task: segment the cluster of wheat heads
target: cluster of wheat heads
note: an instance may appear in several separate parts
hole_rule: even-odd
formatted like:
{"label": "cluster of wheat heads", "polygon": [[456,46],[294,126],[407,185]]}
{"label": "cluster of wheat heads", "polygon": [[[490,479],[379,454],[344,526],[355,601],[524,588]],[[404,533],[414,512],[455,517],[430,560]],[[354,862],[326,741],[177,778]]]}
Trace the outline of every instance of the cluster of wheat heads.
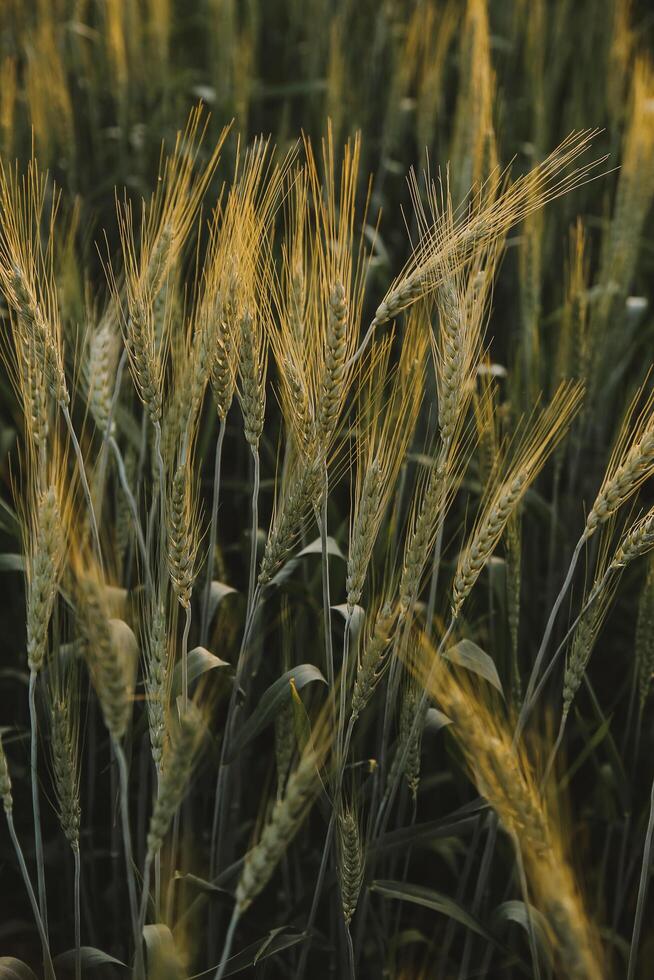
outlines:
{"label": "cluster of wheat heads", "polygon": [[[585,158],[593,133],[573,134],[537,166],[514,180],[493,168],[455,208],[448,179],[411,181],[415,243],[408,261],[382,296],[369,294],[374,238],[359,177],[361,141],[337,149],[330,131],[316,155],[308,138],[283,155],[262,139],[234,151],[235,164],[220,172],[227,132],[207,148],[204,114],[197,109],[161,163],[155,191],[138,205],[122,190],[115,196],[120,249],[98,244],[107,289],[88,284],[84,323],[68,322],[59,299],[67,227],[57,193],[37,164],[0,169],[0,285],[9,313],[3,353],[23,419],[13,482],[24,552],[32,843],[26,860],[14,825],[11,775],[21,752],[8,736],[0,754],[0,789],[15,854],[32,909],[46,976],[83,972],[102,957],[121,959],[137,978],[205,971],[219,978],[278,952],[298,978],[309,974],[311,952],[322,946],[347,977],[397,962],[402,953],[392,941],[392,902],[376,908],[379,896],[404,898],[445,912],[488,944],[484,955],[540,973],[537,918],[551,963],[580,979],[602,976],[602,953],[519,739],[559,653],[550,641],[579,557],[601,538],[594,583],[585,596],[565,667],[561,733],[619,575],[654,544],[649,514],[616,531],[618,515],[654,470],[652,399],[636,398],[587,516],[567,577],[555,601],[531,674],[515,669],[516,734],[451,683],[445,658],[498,677],[464,642],[465,610],[504,533],[519,553],[521,509],[576,418],[576,437],[587,427],[579,372],[572,372],[530,406],[503,405],[485,353],[493,290],[508,231],[595,175]],[[405,883],[397,859],[409,860],[420,785],[422,734],[449,721],[478,788],[514,841],[509,866],[530,944],[511,950],[478,914],[495,845],[489,829],[472,912]],[[48,892],[69,870],[44,839],[51,807],[72,853],[71,920],[55,908]],[[265,942],[248,942],[257,920],[249,916],[273,879],[281,881],[278,918]],[[642,606],[640,693],[652,660]],[[434,645],[427,670],[406,670],[422,642]],[[81,915],[90,898],[109,913],[101,924]],[[640,888],[631,959],[636,958],[644,901]],[[485,817],[479,804],[465,816],[482,833]],[[475,952],[466,939],[461,970]]]}

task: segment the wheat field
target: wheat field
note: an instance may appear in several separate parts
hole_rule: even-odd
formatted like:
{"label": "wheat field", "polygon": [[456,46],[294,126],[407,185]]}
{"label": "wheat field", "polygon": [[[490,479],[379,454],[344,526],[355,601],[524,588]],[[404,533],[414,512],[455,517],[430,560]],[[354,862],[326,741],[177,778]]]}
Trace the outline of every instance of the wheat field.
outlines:
{"label": "wheat field", "polygon": [[654,961],[654,768],[654,393],[653,380],[654,18],[647,2],[618,0],[4,0],[0,5],[0,747],[0,980],[266,978],[648,980]]}

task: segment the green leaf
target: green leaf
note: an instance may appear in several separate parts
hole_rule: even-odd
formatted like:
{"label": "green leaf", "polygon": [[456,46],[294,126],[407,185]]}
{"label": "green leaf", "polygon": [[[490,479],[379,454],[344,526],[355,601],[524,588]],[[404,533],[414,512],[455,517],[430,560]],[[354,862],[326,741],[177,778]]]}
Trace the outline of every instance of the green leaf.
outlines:
{"label": "green leaf", "polygon": [[126,670],[130,672],[134,684],[138,665],[139,648],[136,637],[130,626],[123,619],[109,619],[108,624],[114,655],[121,660]]}
{"label": "green leaf", "polygon": [[179,953],[176,947],[173,936],[168,926],[160,923],[144,926],[143,933],[147,951],[148,976],[160,980],[183,980],[185,974]]}
{"label": "green leaf", "polygon": [[506,614],[507,578],[507,567],[506,562],[502,557],[492,555],[487,564],[487,572],[494,598],[499,607],[501,617],[503,618]]}
{"label": "green leaf", "polygon": [[[80,947],[80,955],[82,967],[86,969],[105,965],[118,966],[127,968],[127,964],[105,952],[94,947],[86,946]],[[56,956],[53,961],[55,966],[62,969],[74,969],[76,960],[76,949],[70,949]]]}
{"label": "green leaf", "polygon": [[290,696],[290,683],[292,679],[298,691],[308,684],[317,681],[328,684],[320,670],[312,664],[301,664],[288,671],[274,682],[266,691],[261,698],[257,707],[237,733],[226,761],[231,762],[248,743],[267,725],[272,721],[286,698]]}
{"label": "green leaf", "polygon": [[294,681],[290,680],[289,686],[293,710],[293,716],[295,736],[300,754],[304,750],[311,736],[311,723],[307,712],[305,708]]}
{"label": "green leaf", "polygon": [[529,936],[529,916],[533,926],[533,930],[537,943],[549,964],[553,964],[553,953],[548,935],[547,923],[540,911],[530,904],[527,912],[527,907],[523,901],[517,900],[510,900],[503,903],[496,908],[492,917],[492,925],[495,932],[500,924],[508,922],[514,922],[521,926]]}
{"label": "green leaf", "polygon": [[[187,656],[188,678],[188,685],[210,670],[232,666],[228,663],[216,656],[204,647],[198,646],[189,652]],[[174,699],[181,693],[182,685],[182,665],[179,661],[174,668],[171,691]]]}
{"label": "green leaf", "polygon": [[452,724],[452,720],[442,712],[435,708],[431,707],[427,710],[424,728],[425,732],[436,733],[442,728]]}
{"label": "green leaf", "polygon": [[220,581],[215,580],[211,582],[209,601],[209,624],[213,621],[214,616],[219,605],[227,595],[238,593],[236,589]]}
{"label": "green leaf", "polygon": [[[285,927],[278,927],[256,942],[251,944],[239,953],[229,958],[223,976],[231,976],[249,968],[266,959],[303,941],[307,933],[292,932]],[[195,975],[188,980],[199,980],[203,977],[214,976],[217,966]]]}
{"label": "green leaf", "polygon": [[365,620],[365,611],[362,606],[357,605],[353,607],[351,617],[347,604],[331,605],[331,609],[339,613],[344,619],[347,625],[349,617],[349,623],[350,639],[352,644],[356,644]]}
{"label": "green leaf", "polygon": [[[321,538],[317,538],[300,551],[297,555],[287,560],[282,567],[271,580],[270,585],[280,585],[291,576],[294,571],[299,565],[302,558],[314,555],[320,556],[322,552]],[[326,549],[329,556],[335,557],[346,560],[336,540],[329,535],[326,540]]]}
{"label": "green leaf", "polygon": [[20,540],[21,536],[21,530],[18,518],[14,510],[4,501],[0,498],[0,526],[12,536]]}
{"label": "green leaf", "polygon": [[444,655],[449,661],[475,673],[489,682],[503,695],[502,684],[492,658],[473,642],[467,639],[463,639],[446,651]]}
{"label": "green leaf", "polygon": [[436,911],[458,922],[487,939],[492,941],[492,937],[488,934],[481,924],[454,900],[446,895],[424,886],[397,881],[380,880],[371,882],[370,890],[377,892],[385,897],[407,902]]}
{"label": "green leaf", "polygon": [[0,555],[0,572],[24,572],[26,567],[25,558],[22,554],[6,553]]}
{"label": "green leaf", "polygon": [[0,958],[0,980],[37,980],[36,976],[29,966],[19,959],[9,956],[4,956]]}
{"label": "green leaf", "polygon": [[177,880],[182,880],[186,883],[192,885],[202,891],[213,894],[215,893],[227,895],[233,894],[229,889],[224,888],[212,882],[190,873],[185,873],[176,871],[173,877]]}
{"label": "green leaf", "polygon": [[371,842],[368,846],[369,851],[384,852],[412,845],[428,844],[437,839],[455,834],[459,835],[468,832],[472,832],[479,818],[476,813],[456,820],[437,820],[400,828],[384,835],[376,841]]}
{"label": "green leaf", "polygon": [[[309,555],[322,555],[322,549],[321,538],[318,537],[299,552],[297,557],[303,557]],[[334,557],[338,557],[345,561],[345,557],[336,540],[331,536],[327,536],[326,541],[328,554]]]}

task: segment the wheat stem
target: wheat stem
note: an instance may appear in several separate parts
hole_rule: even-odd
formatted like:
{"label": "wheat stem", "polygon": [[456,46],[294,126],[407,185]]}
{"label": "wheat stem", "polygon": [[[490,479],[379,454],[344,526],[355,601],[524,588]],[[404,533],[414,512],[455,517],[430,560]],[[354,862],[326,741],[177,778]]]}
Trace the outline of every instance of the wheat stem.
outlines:
{"label": "wheat stem", "polygon": [[575,547],[565,580],[551,610],[542,640],[532,669],[524,699],[525,704],[531,700],[541,667],[547,652],[547,648],[554,626],[557,615],[571,584],[578,561],[587,539],[586,532],[580,538]]}
{"label": "wheat stem", "polygon": [[514,744],[516,744],[522,733],[528,717],[552,672],[561,654],[565,648],[568,640],[586,613],[602,592],[615,569],[609,568],[603,577],[592,590],[582,608],[562,639],[544,671],[538,683],[534,688],[529,698],[525,696],[519,713],[514,732]]}
{"label": "wheat stem", "polygon": [[651,871],[651,862],[652,840],[654,836],[654,782],[653,780],[650,798],[650,806],[648,823],[645,838],[639,883],[637,902],[629,954],[627,980],[634,980],[637,963],[639,946],[648,888]]}
{"label": "wheat stem", "polygon": [[233,942],[234,937],[240,916],[240,908],[235,904],[227,931],[220,961],[218,967],[214,976],[214,980],[222,980]]}
{"label": "wheat stem", "polygon": [[526,914],[528,935],[530,951],[534,975],[534,980],[540,980],[541,973],[535,934],[533,918],[528,893],[527,880],[519,840],[514,836],[514,844],[518,874]]}
{"label": "wheat stem", "polygon": [[210,600],[214,566],[217,537],[218,510],[219,504],[222,455],[226,426],[226,418],[221,417],[216,445],[214,471],[209,543],[207,566],[207,576],[203,601],[200,644],[206,647],[210,627],[209,618]]}
{"label": "wheat stem", "polygon": [[123,749],[117,738],[112,736],[112,746],[119,770],[120,803],[123,843],[130,910],[135,948],[135,974],[138,980],[143,976],[143,955],[139,924],[136,882],[135,877],[131,834],[129,820],[129,785],[127,763]]}
{"label": "wheat stem", "polygon": [[252,443],[251,448],[254,466],[251,508],[252,515],[250,553],[247,606],[246,619],[249,619],[253,607],[257,570],[258,504],[260,481],[260,460],[258,447]]}
{"label": "wheat stem", "polygon": [[39,905],[46,937],[48,937],[48,924],[44,858],[39,798],[38,775],[38,724],[35,700],[37,673],[33,668],[30,673],[28,698],[29,704],[31,738],[30,747],[30,765],[33,817],[34,827]]}
{"label": "wheat stem", "polygon": [[182,669],[182,700],[184,713],[188,706],[188,642],[191,625],[191,602],[185,607],[185,622],[182,639],[181,657]]}
{"label": "wheat stem", "polygon": [[95,511],[87,478],[84,461],[80,445],[73,426],[68,405],[60,402],[60,407],[63,414],[75,453],[78,465],[78,470],[88,507],[94,545],[98,561],[102,568],[102,555]]}
{"label": "wheat stem", "polygon": [[[143,938],[143,932],[146,922],[147,912],[147,908],[149,897],[150,880],[153,857],[154,857],[150,849],[148,849],[144,864],[142,886],[141,898],[138,927],[139,931],[139,936]],[[156,853],[160,855],[160,848]]]}
{"label": "wheat stem", "polygon": [[331,628],[331,610],[329,568],[328,537],[328,517],[327,512],[329,485],[327,468],[325,464],[323,475],[323,492],[320,509],[319,518],[321,545],[321,565],[323,612],[327,677],[330,690],[333,690],[335,677],[334,668],[333,642]]}
{"label": "wheat stem", "polygon": [[82,975],[81,950],[81,862],[79,846],[73,848],[74,860],[74,918],[75,940],[75,980],[81,980]]}
{"label": "wheat stem", "polygon": [[154,422],[155,434],[155,453],[158,465],[159,481],[160,511],[160,565],[163,570],[166,557],[166,547],[165,502],[166,498],[165,489],[165,472],[164,463],[161,451],[161,441],[162,435],[160,421]]}
{"label": "wheat stem", "polygon": [[110,436],[108,441],[114,455],[118,471],[119,478],[133,521],[136,535],[143,563],[144,573],[146,577],[146,583],[150,589],[153,585],[150,572],[147,548],[138,514],[138,508],[127,478],[124,461],[115,437]]}
{"label": "wheat stem", "polygon": [[250,614],[246,621],[237,662],[235,676],[227,712],[216,786],[212,824],[210,859],[210,867],[211,877],[215,876],[216,869],[219,858],[224,832],[225,814],[224,799],[228,765],[226,760],[231,741],[236,716],[237,702],[240,689],[240,684],[245,666],[246,650],[250,635],[257,613],[261,595],[261,586],[256,586]]}
{"label": "wheat stem", "polygon": [[[387,822],[389,813],[395,798],[411,749],[416,737],[419,733],[420,725],[424,723],[424,711],[427,705],[429,680],[434,667],[428,676],[415,711],[413,722],[402,747],[397,766],[394,773],[389,774],[389,783],[379,806],[373,830],[373,839],[377,839],[384,830]],[[455,627],[456,618],[452,617],[450,623],[442,637],[434,657],[434,663],[436,663],[441,654]]]}
{"label": "wheat stem", "polygon": [[12,812],[5,809],[5,814],[10,835],[31,905],[40,939],[43,952],[44,964],[47,980],[55,980],[55,974],[44,925],[26,865],[23,852],[17,837]]}
{"label": "wheat stem", "polygon": [[325,841],[323,848],[320,867],[314,890],[310,912],[304,932],[306,937],[303,942],[297,968],[295,974],[295,980],[303,980],[306,966],[306,962],[310,949],[313,926],[317,915],[318,907],[323,887],[335,829],[343,777],[345,770],[345,762],[347,758],[356,720],[355,716],[351,715],[345,737],[345,743],[336,777],[334,800],[332,802],[332,808]]}
{"label": "wheat stem", "polygon": [[117,403],[119,398],[123,372],[128,356],[127,348],[123,348],[116,370],[116,377],[106,425],[102,437],[102,442],[98,458],[98,479],[96,484],[99,493],[98,512],[102,512],[105,476],[108,457],[109,443],[113,427],[113,420]]}

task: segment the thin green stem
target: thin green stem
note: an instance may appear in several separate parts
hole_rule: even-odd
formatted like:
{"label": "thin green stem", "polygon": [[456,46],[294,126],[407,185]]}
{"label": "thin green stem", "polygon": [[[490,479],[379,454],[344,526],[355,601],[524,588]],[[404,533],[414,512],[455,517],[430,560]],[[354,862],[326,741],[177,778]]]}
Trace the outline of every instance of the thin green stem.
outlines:
{"label": "thin green stem", "polygon": [[98,513],[102,512],[105,479],[109,446],[109,441],[112,436],[113,420],[121,386],[124,369],[128,356],[127,349],[123,348],[117,367],[116,376],[107,422],[103,435],[98,459],[97,472],[98,476],[95,482],[95,487],[99,496],[98,505]]}
{"label": "thin green stem", "polygon": [[327,513],[329,485],[327,468],[325,464],[323,479],[323,491],[319,517],[319,521],[321,544],[321,560],[323,611],[327,678],[330,690],[334,689],[334,665],[333,646],[331,628],[331,607],[329,573],[328,532],[328,517]]}
{"label": "thin green stem", "polygon": [[634,980],[638,956],[638,951],[651,869],[651,861],[652,839],[654,835],[654,780],[651,789],[649,818],[645,838],[635,916],[629,955],[627,980]]}
{"label": "thin green stem", "polygon": [[519,880],[526,914],[529,943],[533,969],[534,980],[540,980],[540,966],[532,913],[528,895],[527,880],[522,855],[517,837],[514,841]]}
{"label": "thin green stem", "polygon": [[249,618],[253,605],[256,583],[257,561],[258,513],[258,504],[260,481],[260,460],[258,448],[252,446],[252,453],[254,468],[251,506],[252,516],[249,575],[246,619]]}
{"label": "thin green stem", "polygon": [[82,973],[81,954],[81,862],[79,844],[73,848],[74,862],[74,918],[75,940],[75,980],[81,980]]}
{"label": "thin green stem", "polygon": [[190,600],[185,608],[185,622],[182,639],[181,659],[182,667],[182,699],[184,712],[186,712],[188,705],[188,642],[191,625],[192,614]]}
{"label": "thin green stem", "polygon": [[240,685],[245,666],[247,646],[258,609],[261,596],[261,588],[257,587],[254,594],[251,611],[246,620],[227,712],[216,786],[212,824],[210,859],[210,867],[211,877],[215,876],[217,863],[219,858],[224,829],[224,800],[228,750],[231,745],[231,739],[236,717]]}
{"label": "thin green stem", "polygon": [[[141,899],[139,914],[139,936],[142,937],[144,928],[146,923],[147,909],[149,898],[149,893],[151,870],[154,856],[148,849],[144,864]],[[157,850],[157,855],[160,853]]]}
{"label": "thin green stem", "polygon": [[529,680],[524,700],[525,705],[530,702],[542,666],[558,612],[572,582],[573,576],[582,550],[587,540],[587,536],[585,532],[576,544],[566,577],[559,593],[551,609],[549,617],[533,667]]}
{"label": "thin green stem", "polygon": [[209,617],[211,590],[213,575],[217,537],[218,512],[219,504],[222,455],[227,420],[221,417],[216,445],[210,529],[206,581],[203,602],[200,643],[204,646],[207,644],[210,624]]}
{"label": "thin green stem", "polygon": [[152,580],[149,566],[147,548],[138,514],[137,504],[128,482],[123,458],[115,438],[111,436],[108,441],[114,455],[119,475],[119,480],[131,514],[142,560],[148,588],[152,589]]}
{"label": "thin green stem", "polygon": [[160,563],[163,570],[166,554],[166,530],[165,517],[166,513],[165,486],[165,469],[161,451],[161,438],[162,436],[160,423],[158,421],[154,424],[155,432],[155,454],[157,459],[159,479],[160,515],[159,513],[160,527]]}
{"label": "thin green stem", "polygon": [[351,716],[348,725],[343,752],[339,760],[339,766],[336,776],[333,805],[320,864],[319,872],[314,890],[310,912],[304,932],[306,937],[303,942],[299,960],[295,975],[295,980],[303,980],[308,954],[310,949],[312,932],[324,883],[329,856],[331,849],[336,822],[336,817],[345,767],[356,719]]}
{"label": "thin green stem", "polygon": [[353,943],[349,924],[345,923],[345,929],[347,950],[348,976],[349,980],[355,980],[356,973],[355,972],[355,963]]}
{"label": "thin green stem", "polygon": [[[377,839],[384,830],[388,816],[396,795],[406,764],[411,746],[419,732],[419,726],[424,722],[424,712],[429,696],[428,690],[431,677],[434,668],[433,665],[424,683],[424,688],[417,706],[411,728],[404,742],[394,778],[387,786],[378,809],[373,831],[373,838]],[[453,632],[456,620],[453,616],[440,642],[434,658],[435,663]]]}
{"label": "thin green stem", "polygon": [[30,902],[42,947],[45,971],[47,980],[55,980],[55,974],[44,924],[39,909],[37,901],[29,875],[22,850],[16,834],[12,812],[6,810],[5,814],[10,835]]}
{"label": "thin green stem", "polygon": [[30,750],[30,766],[33,816],[37,870],[37,878],[39,902],[39,907],[46,937],[48,936],[48,924],[44,858],[40,812],[38,777],[38,724],[35,699],[37,673],[33,668],[30,672],[29,687],[29,706],[31,735]]}
{"label": "thin green stem", "polygon": [[119,770],[120,804],[123,844],[129,900],[135,950],[135,974],[137,978],[143,977],[143,955],[138,914],[137,894],[129,816],[129,785],[127,764],[124,752],[122,747],[116,738],[112,738],[112,746]]}
{"label": "thin green stem", "polygon": [[86,473],[84,460],[79,442],[74,429],[68,406],[62,403],[61,408],[68,430],[77,460],[79,473],[89,512],[89,516],[96,555],[101,568],[103,567],[102,556],[97,522],[94,508]]}
{"label": "thin green stem", "polygon": [[227,931],[222,953],[221,958],[213,980],[222,980],[226,966],[231,950],[235,933],[240,917],[240,911],[239,906],[235,905]]}

